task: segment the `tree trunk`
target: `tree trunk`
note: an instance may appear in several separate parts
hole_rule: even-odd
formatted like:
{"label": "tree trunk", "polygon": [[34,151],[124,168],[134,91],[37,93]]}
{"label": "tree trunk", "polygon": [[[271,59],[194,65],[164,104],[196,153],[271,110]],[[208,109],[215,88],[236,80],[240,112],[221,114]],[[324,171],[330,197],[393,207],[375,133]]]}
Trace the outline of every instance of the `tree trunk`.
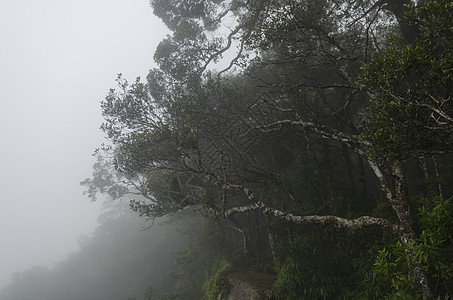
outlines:
{"label": "tree trunk", "polygon": [[432,157],[436,178],[437,183],[438,181],[438,187],[439,195],[442,199],[443,198],[442,185],[441,181],[440,180],[439,169],[436,158],[433,155]]}
{"label": "tree trunk", "polygon": [[393,208],[399,219],[402,230],[399,237],[404,244],[408,245],[407,254],[408,255],[407,259],[408,267],[414,278],[416,287],[423,292],[424,295],[428,297],[428,299],[435,299],[429,286],[428,279],[424,271],[416,258],[417,248],[415,233],[413,229],[413,221],[410,209],[407,187],[402,169],[401,162],[397,160],[391,161],[391,171],[395,181],[395,191],[394,198],[391,202]]}
{"label": "tree trunk", "polygon": [[407,6],[414,3],[410,0],[387,0],[384,8],[390,11],[394,14],[397,19],[399,24],[400,30],[407,44],[411,44],[417,38],[419,34],[419,30],[417,26],[410,24],[406,23],[404,19],[405,10]]}
{"label": "tree trunk", "polygon": [[385,194],[397,216],[399,220],[399,224],[401,229],[398,233],[398,236],[401,242],[409,246],[407,250],[407,259],[408,267],[414,279],[416,288],[422,292],[429,299],[435,299],[429,286],[428,279],[420,264],[418,262],[416,258],[417,249],[416,238],[413,228],[413,221],[410,209],[407,185],[405,179],[400,160],[394,160],[390,161],[390,172],[394,179],[394,191],[391,190],[387,180],[381,171],[381,169],[370,156],[366,156],[370,166],[380,182],[381,189]]}

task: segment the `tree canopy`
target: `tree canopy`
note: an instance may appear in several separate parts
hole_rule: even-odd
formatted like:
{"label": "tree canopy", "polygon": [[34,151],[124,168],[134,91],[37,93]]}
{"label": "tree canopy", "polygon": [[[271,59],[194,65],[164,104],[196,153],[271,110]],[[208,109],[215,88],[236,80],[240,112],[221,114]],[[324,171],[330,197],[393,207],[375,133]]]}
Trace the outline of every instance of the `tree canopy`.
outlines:
{"label": "tree canopy", "polygon": [[[112,146],[104,147],[105,155],[95,167],[93,177],[84,181],[92,198],[100,191],[118,199],[129,192],[139,196],[130,204],[134,210],[151,219],[183,209],[192,208],[214,218],[225,218],[241,230],[247,226],[237,214],[244,214],[258,222],[270,222],[251,216],[253,210],[291,224],[341,228],[351,232],[378,228],[396,238],[405,251],[396,252],[406,257],[408,285],[395,283],[393,293],[404,285],[406,294],[427,296],[448,295],[448,274],[441,278],[431,267],[429,259],[424,260],[423,233],[417,223],[415,198],[431,199],[429,206],[439,197],[447,200],[453,193],[444,184],[453,149],[452,141],[453,17],[453,3],[449,1],[328,1],[267,0],[263,1],[202,1],[180,0],[176,1],[150,1],[154,11],[173,32],[158,45],[154,58],[159,67],[151,70],[144,83],[139,79],[131,83],[119,76],[117,89],[112,89],[101,104],[105,121],[102,127]],[[446,238],[434,247],[449,249],[452,241]],[[229,53],[234,54],[223,69],[217,70]],[[433,284],[434,278],[442,281],[442,287]],[[385,206],[389,208],[389,213],[377,213]],[[414,185],[418,181],[423,181],[422,187]]]}

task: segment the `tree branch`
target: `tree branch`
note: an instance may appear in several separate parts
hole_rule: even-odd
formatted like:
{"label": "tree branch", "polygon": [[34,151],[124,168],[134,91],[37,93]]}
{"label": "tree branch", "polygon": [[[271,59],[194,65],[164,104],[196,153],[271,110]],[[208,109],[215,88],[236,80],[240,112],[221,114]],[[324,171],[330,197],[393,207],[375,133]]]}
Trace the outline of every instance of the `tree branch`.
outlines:
{"label": "tree branch", "polygon": [[225,46],[209,56],[209,57],[203,66],[199,71],[201,75],[207,68],[211,62],[224,53],[230,49],[234,35],[236,35],[242,28],[239,24],[235,29],[230,32],[227,37],[227,43]]}
{"label": "tree branch", "polygon": [[231,185],[228,187],[237,189],[241,187],[243,191],[252,204],[244,206],[230,208],[222,214],[224,218],[226,218],[236,213],[242,213],[258,209],[262,211],[265,214],[270,215],[282,220],[297,224],[306,225],[319,225],[323,226],[330,225],[335,225],[341,228],[347,229],[353,232],[368,227],[377,226],[390,231],[396,234],[400,233],[402,229],[399,225],[394,224],[386,219],[364,216],[354,219],[348,219],[336,216],[330,215],[321,216],[317,215],[303,216],[286,213],[282,211],[268,206],[261,201],[259,199],[251,190],[246,187],[242,187],[238,185]]}
{"label": "tree branch", "polygon": [[314,123],[301,120],[280,120],[271,123],[254,127],[256,129],[262,132],[268,132],[280,129],[282,125],[299,126],[305,127],[310,129],[322,137],[337,141],[344,143],[353,148],[354,148],[358,145],[363,146],[371,146],[371,143],[365,140],[361,139],[357,135],[348,134],[332,129],[328,129],[323,126],[314,124]]}

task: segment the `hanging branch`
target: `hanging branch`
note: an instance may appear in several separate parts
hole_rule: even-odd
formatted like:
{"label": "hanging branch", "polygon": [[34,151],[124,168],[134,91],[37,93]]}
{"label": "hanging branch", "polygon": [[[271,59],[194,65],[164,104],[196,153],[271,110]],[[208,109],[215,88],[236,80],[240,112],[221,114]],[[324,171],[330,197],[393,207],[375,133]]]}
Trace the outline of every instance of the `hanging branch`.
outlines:
{"label": "hanging branch", "polygon": [[377,226],[390,231],[398,235],[402,229],[400,225],[394,224],[388,220],[369,216],[362,216],[353,220],[331,215],[320,216],[316,215],[302,216],[284,212],[280,210],[271,207],[262,202],[257,195],[248,188],[240,185],[229,185],[224,188],[231,189],[240,189],[247,197],[251,204],[243,206],[235,207],[228,209],[221,214],[225,218],[237,213],[243,213],[258,209],[262,211],[262,213],[273,216],[279,219],[296,224],[305,225],[319,225],[323,226],[330,225],[335,225],[341,228],[347,229],[353,232],[368,227]]}

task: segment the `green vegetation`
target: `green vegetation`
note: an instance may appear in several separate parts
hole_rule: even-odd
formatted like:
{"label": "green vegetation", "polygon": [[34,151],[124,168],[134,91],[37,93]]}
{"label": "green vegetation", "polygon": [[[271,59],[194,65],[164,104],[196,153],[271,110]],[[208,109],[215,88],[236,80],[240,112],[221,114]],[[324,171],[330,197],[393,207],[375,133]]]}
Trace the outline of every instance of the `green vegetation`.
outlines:
{"label": "green vegetation", "polygon": [[[271,299],[450,299],[453,291],[453,204],[453,14],[453,1],[435,1],[257,0],[238,1],[232,0],[151,0],[151,7],[172,32],[158,46],[154,56],[158,67],[150,71],[146,79],[129,82],[119,74],[116,89],[111,89],[101,104],[104,119],[103,130],[110,143],[97,151],[98,158],[91,177],[82,182],[90,199],[104,193],[115,200],[130,200],[130,208],[150,221],[168,215],[183,219],[186,245],[168,245],[176,254],[173,281],[165,288],[147,282],[139,285],[145,298],[162,299],[224,299],[229,291],[227,275],[250,265],[276,276],[272,289],[263,286],[262,294]],[[105,268],[104,278],[120,272],[132,261],[138,267],[148,264],[148,247],[133,246],[118,265],[110,259],[108,246],[104,257],[98,259]]]}
{"label": "green vegetation", "polygon": [[[450,282],[453,278],[453,265],[451,260],[452,250],[450,243],[451,233],[453,229],[453,207],[451,198],[446,200],[440,198],[430,199],[425,198],[420,201],[422,206],[419,209],[421,232],[416,242],[418,251],[415,257],[411,258],[407,258],[406,253],[410,245],[404,244],[399,241],[379,251],[372,269],[373,282],[373,286],[380,290],[378,296],[383,297],[387,294],[392,294],[392,291],[399,291],[393,295],[396,297],[398,293],[414,299],[418,297],[417,293],[413,288],[413,276],[407,268],[407,264],[406,259],[416,259],[423,267],[425,272],[430,273],[432,277],[437,279],[437,285],[441,282]],[[446,286],[436,286],[436,288],[446,288]],[[448,294],[448,290],[442,293]]]}
{"label": "green vegetation", "polygon": [[220,259],[214,266],[214,272],[212,276],[206,281],[204,286],[205,294],[205,298],[209,300],[215,300],[220,298],[222,299],[226,297],[229,293],[231,288],[228,281],[225,276],[226,273],[231,270],[232,264],[228,260],[224,259]]}
{"label": "green vegetation", "polygon": [[448,102],[451,96],[453,76],[452,70],[453,62],[453,37],[451,36],[453,3],[446,1],[429,1],[417,8],[413,7],[407,10],[406,17],[407,22],[417,27],[419,31],[417,39],[408,46],[402,38],[393,38],[389,46],[384,53],[376,56],[371,63],[363,66],[362,83],[375,94],[369,106],[370,114],[367,129],[368,138],[373,142],[374,154],[379,155],[406,157],[446,151],[452,148],[451,139],[451,107]]}
{"label": "green vegetation", "polygon": [[[208,257],[208,263],[196,266],[186,261],[186,265],[200,274],[221,257],[232,258],[241,250],[246,261],[273,267],[277,277],[270,296],[277,299],[421,297],[451,297],[452,241],[449,232],[453,135],[453,25],[453,3],[447,0],[437,1],[205,1],[183,0],[170,2],[150,1],[155,12],[172,32],[157,48],[154,58],[159,67],[150,71],[146,80],[129,83],[120,76],[118,90],[112,89],[102,104],[105,121],[102,128],[113,145],[104,149],[103,165],[95,166],[93,177],[84,182],[92,198],[100,191],[118,199],[131,192],[140,195],[131,204],[132,209],[151,219],[189,208],[196,208],[219,227],[218,241],[235,247]],[[218,296],[223,288],[220,274],[209,279],[209,296]],[[229,52],[237,53],[224,70],[215,70],[212,65]],[[202,285],[192,282],[191,290]]]}

